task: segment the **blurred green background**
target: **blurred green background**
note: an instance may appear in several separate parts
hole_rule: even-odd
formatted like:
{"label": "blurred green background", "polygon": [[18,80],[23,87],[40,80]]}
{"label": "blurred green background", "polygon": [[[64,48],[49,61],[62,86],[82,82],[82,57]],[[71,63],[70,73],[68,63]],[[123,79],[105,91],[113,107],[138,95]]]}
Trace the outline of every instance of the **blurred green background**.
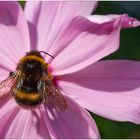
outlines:
{"label": "blurred green background", "polygon": [[[95,120],[99,129],[101,136],[101,138],[122,138],[140,138],[140,125],[138,125],[126,122],[119,122],[108,120],[106,119],[91,113],[91,114]],[[120,49],[116,52],[105,58],[103,59],[127,59],[140,61],[140,27],[136,27],[138,28],[126,29],[121,31],[121,36],[120,41],[121,41],[120,45]],[[93,14],[102,14],[100,15],[107,14],[120,14],[125,13],[140,20],[140,2],[138,1],[113,1],[100,1],[96,10]],[[24,7],[25,1],[24,3],[23,1],[19,3]]]}

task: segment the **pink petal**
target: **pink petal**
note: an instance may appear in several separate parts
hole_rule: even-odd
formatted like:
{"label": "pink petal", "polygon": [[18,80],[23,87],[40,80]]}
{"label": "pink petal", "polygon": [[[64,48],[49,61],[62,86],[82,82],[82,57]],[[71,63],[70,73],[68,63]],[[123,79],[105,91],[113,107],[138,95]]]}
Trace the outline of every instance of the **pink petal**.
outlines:
{"label": "pink petal", "polygon": [[51,2],[52,1],[46,2],[31,2],[27,1],[25,7],[25,14],[31,25],[33,25],[35,26],[34,30],[33,27],[30,32],[31,32],[32,40],[33,44],[35,45],[35,37],[36,39],[35,30],[36,27],[37,31],[37,37],[38,35],[37,42],[38,40],[37,45],[32,47],[35,49],[48,51],[57,37],[60,32],[67,24],[72,18],[78,15],[88,15],[94,10],[96,6],[96,2],[95,1],[91,2]]}
{"label": "pink petal", "polygon": [[1,123],[0,128],[0,138],[5,138],[5,135],[7,130],[9,126],[12,121],[13,116],[14,117],[13,115],[17,113],[18,109],[17,111],[16,106],[14,100],[9,100],[9,98],[0,98],[0,125]]}
{"label": "pink petal", "polygon": [[0,92],[0,110],[11,98],[11,94],[10,93]]}
{"label": "pink petal", "polygon": [[49,132],[51,136],[51,138],[99,138],[99,134],[95,123],[87,111],[82,108],[77,104],[69,98],[65,98],[68,104],[68,107],[66,111],[64,112],[58,111],[50,107],[46,107],[45,111],[42,107],[42,114],[46,124],[48,127]]}
{"label": "pink petal", "polygon": [[[55,58],[51,63],[51,67],[52,67],[54,71],[53,72],[54,75],[60,75],[77,71],[84,68],[93,63],[117,50],[119,48],[120,28],[125,26],[126,28],[131,20],[132,22],[132,18],[127,17],[127,21],[126,19],[126,15],[119,15],[121,16],[117,16],[117,18],[110,18],[107,22],[99,23],[93,20],[89,20],[83,17],[78,17],[74,18],[71,22],[57,39],[52,47],[53,49],[56,45],[58,49],[54,49],[48,53],[52,54]],[[136,21],[128,27],[132,27],[139,25],[137,24],[135,25]]]}
{"label": "pink petal", "polygon": [[100,115],[113,120],[124,121],[130,121],[136,123],[140,123],[140,93],[139,95],[140,89],[140,64],[139,62],[131,61],[117,61],[113,60],[115,61],[104,61],[98,62],[80,71],[67,75],[59,77],[60,80],[59,85],[65,93],[73,98],[73,99],[84,107],[93,112]]}
{"label": "pink petal", "polygon": [[29,50],[30,44],[29,39],[29,35],[28,26],[22,10],[18,2],[0,2],[0,37],[1,35],[0,42],[0,65],[4,66],[6,68],[11,70],[11,71],[15,69],[16,64],[21,57],[25,54],[25,52]]}
{"label": "pink petal", "polygon": [[[47,128],[44,124],[43,120],[39,111],[35,110],[21,109],[20,108],[16,106],[17,107],[12,107],[10,103],[2,107],[0,111],[0,138],[12,138],[16,139],[27,138],[50,138]],[[6,112],[5,110],[6,108]]]}
{"label": "pink petal", "polygon": [[[14,100],[8,97],[8,96],[8,95],[4,97],[6,98],[1,98],[0,96],[0,118],[1,118],[6,114],[9,112],[11,111],[9,110],[14,110],[16,108],[16,104]],[[1,129],[0,128],[0,130],[1,130]]]}
{"label": "pink petal", "polygon": [[9,76],[10,69],[5,68],[7,67],[1,66],[0,67],[0,82],[1,82]]}

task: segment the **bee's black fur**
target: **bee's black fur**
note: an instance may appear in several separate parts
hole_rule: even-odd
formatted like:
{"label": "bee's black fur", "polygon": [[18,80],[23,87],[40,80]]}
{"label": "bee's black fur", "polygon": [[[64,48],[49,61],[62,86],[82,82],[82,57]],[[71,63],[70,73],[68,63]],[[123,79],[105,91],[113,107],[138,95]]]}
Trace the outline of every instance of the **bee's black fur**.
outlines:
{"label": "bee's black fur", "polygon": [[[20,82],[19,80],[16,87],[14,88],[19,89],[21,90],[18,92],[21,92],[25,94],[29,94],[36,95],[34,94],[38,95],[38,98],[35,100],[28,100],[23,98],[17,97],[15,97],[16,101],[20,104],[23,104],[29,106],[33,106],[38,104],[42,102],[43,98],[42,95],[40,95],[38,87],[38,83],[39,83],[44,74],[47,74],[47,68],[46,70],[44,66],[41,62],[34,59],[26,59],[28,60],[24,61],[19,65],[18,65],[17,69],[19,69],[19,66],[22,72],[21,78]],[[24,57],[28,56],[35,56],[39,57],[43,59],[43,57],[41,56],[39,52],[35,51],[32,51],[25,54],[27,55]],[[22,79],[22,83],[21,81]]]}

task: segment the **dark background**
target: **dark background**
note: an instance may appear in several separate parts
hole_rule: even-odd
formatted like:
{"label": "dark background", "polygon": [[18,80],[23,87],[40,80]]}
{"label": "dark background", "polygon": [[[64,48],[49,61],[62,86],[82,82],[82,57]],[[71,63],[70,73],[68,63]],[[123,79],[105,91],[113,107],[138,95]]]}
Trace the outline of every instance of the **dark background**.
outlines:
{"label": "dark background", "polygon": [[[123,122],[119,122],[108,120],[106,119],[91,113],[91,114],[95,120],[99,129],[101,136],[101,138],[140,138],[140,125],[132,124],[134,123]],[[140,27],[138,27],[136,28],[126,29],[121,31],[120,48],[119,50],[109,56],[103,59],[126,59],[139,61],[140,59]],[[100,15],[109,14],[123,14],[125,13],[140,20],[140,2],[138,1],[113,1],[100,1],[96,10],[93,14],[102,14]],[[24,8],[24,3],[26,2],[20,2],[20,3]]]}

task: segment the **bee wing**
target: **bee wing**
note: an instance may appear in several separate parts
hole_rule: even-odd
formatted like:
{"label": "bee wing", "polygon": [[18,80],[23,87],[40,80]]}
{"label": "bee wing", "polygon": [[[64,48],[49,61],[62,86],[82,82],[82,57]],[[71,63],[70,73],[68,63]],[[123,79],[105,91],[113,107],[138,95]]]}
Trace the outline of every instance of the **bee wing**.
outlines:
{"label": "bee wing", "polygon": [[8,77],[8,78],[4,80],[4,81],[0,83],[0,94],[2,94],[6,93],[10,91],[12,86],[14,85],[15,81],[15,79],[11,77]]}
{"label": "bee wing", "polygon": [[60,91],[51,81],[47,80],[45,82],[46,85],[45,86],[46,91],[45,89],[45,102],[50,105],[54,108],[58,109],[62,111],[65,111],[67,108],[67,104],[64,97],[61,93]]}
{"label": "bee wing", "polygon": [[0,95],[5,94],[9,92],[10,92],[11,89],[14,85],[16,81],[16,73],[13,74],[0,83]]}

